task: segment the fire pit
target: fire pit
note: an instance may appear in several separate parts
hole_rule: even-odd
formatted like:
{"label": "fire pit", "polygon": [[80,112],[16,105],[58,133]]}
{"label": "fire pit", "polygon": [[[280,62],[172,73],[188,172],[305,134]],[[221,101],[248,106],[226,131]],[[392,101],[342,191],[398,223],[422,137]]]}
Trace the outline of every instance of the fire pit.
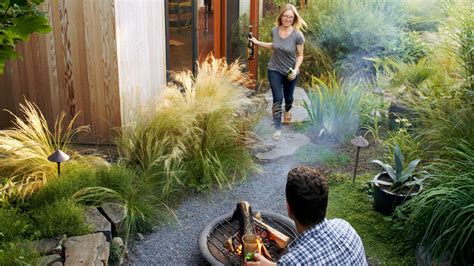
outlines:
{"label": "fire pit", "polygon": [[[199,246],[202,254],[209,263],[213,265],[230,265],[241,264],[241,260],[239,256],[224,247],[226,241],[233,236],[239,231],[239,221],[236,219],[232,219],[233,212],[230,212],[215,219],[202,229],[199,238]],[[282,233],[289,237],[290,242],[296,237],[296,232],[294,222],[289,218],[279,214],[265,211],[261,211],[262,221]],[[264,241],[265,245],[269,252],[276,261],[284,252],[277,247],[276,243],[269,241]]]}

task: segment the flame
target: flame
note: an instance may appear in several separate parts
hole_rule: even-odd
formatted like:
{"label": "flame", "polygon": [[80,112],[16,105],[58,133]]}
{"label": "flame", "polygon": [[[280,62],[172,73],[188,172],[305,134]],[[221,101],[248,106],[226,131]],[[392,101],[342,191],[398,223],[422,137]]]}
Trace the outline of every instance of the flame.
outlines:
{"label": "flame", "polygon": [[243,255],[242,254],[242,247],[243,249],[242,244],[238,244],[240,245],[236,247],[238,248],[235,249],[235,253],[239,256]]}
{"label": "flame", "polygon": [[262,254],[262,250],[263,242],[259,237],[257,240],[257,253],[258,253]]}

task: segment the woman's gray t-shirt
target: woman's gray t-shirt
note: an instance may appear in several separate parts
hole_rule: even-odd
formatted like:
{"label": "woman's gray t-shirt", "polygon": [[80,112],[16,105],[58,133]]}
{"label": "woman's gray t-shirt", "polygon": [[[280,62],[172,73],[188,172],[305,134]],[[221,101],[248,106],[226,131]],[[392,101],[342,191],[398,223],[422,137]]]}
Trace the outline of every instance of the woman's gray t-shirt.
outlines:
{"label": "woman's gray t-shirt", "polygon": [[295,45],[303,44],[305,40],[303,34],[299,31],[295,29],[285,38],[281,38],[278,31],[278,27],[274,27],[271,32],[273,41],[272,55],[268,64],[267,69],[276,71],[284,75],[287,75],[288,70],[295,67],[297,50]]}

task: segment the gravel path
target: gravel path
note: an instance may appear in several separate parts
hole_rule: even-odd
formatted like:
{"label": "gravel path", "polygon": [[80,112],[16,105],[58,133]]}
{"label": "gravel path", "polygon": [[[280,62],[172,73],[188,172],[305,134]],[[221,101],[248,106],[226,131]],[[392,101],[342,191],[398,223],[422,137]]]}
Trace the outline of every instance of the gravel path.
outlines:
{"label": "gravel path", "polygon": [[262,165],[262,172],[248,178],[245,182],[234,185],[232,189],[215,190],[210,192],[197,193],[193,195],[187,196],[176,212],[179,223],[175,221],[160,227],[150,235],[145,236],[145,240],[136,243],[131,252],[130,265],[155,265],[159,264],[178,265],[203,265],[208,264],[199,252],[198,239],[200,231],[206,224],[218,216],[229,212],[235,209],[235,204],[240,200],[248,200],[254,210],[267,210],[286,215],[286,206],[284,192],[287,172],[295,166],[292,161],[281,159]]}

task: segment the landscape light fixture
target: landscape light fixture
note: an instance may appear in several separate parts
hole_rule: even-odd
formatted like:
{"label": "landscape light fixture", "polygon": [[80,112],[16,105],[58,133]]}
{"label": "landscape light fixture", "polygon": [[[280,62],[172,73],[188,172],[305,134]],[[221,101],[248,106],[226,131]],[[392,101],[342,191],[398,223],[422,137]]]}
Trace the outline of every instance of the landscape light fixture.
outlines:
{"label": "landscape light fixture", "polygon": [[359,156],[359,152],[361,147],[367,147],[369,144],[367,140],[361,136],[359,136],[351,140],[351,143],[355,146],[357,147],[357,151],[356,156],[354,173],[353,178],[353,184],[355,181],[355,179],[357,171],[358,162]]}
{"label": "landscape light fixture", "polygon": [[60,176],[60,165],[61,163],[69,160],[70,158],[70,156],[58,149],[48,157],[48,160],[52,162],[56,162],[58,166],[58,176]]}

